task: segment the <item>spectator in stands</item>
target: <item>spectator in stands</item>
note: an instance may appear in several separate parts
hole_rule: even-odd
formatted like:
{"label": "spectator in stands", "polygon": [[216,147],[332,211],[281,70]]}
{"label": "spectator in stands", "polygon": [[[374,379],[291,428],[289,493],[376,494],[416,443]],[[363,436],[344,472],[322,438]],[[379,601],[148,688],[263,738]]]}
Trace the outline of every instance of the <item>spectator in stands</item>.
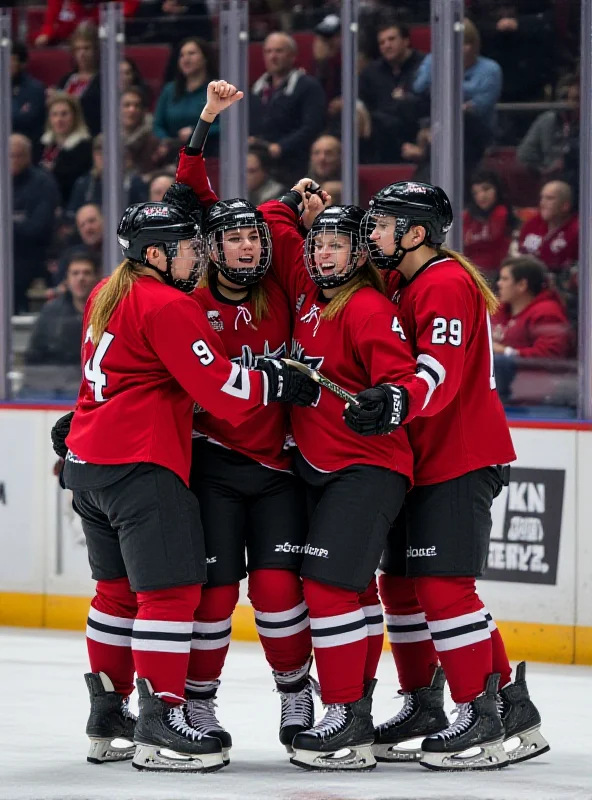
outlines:
{"label": "spectator in stands", "polygon": [[564,79],[558,89],[558,99],[568,102],[571,108],[557,111],[553,110],[546,111],[537,116],[517,150],[517,159],[537,172],[545,178],[569,176],[572,181],[576,178],[579,166],[580,88],[578,76],[571,75]]}
{"label": "spectator in stands", "polygon": [[[180,41],[184,39],[189,31],[195,36],[206,42],[214,42],[214,33],[208,9],[208,2],[203,0],[143,0],[135,16],[126,26],[126,37],[130,42],[168,44],[176,47]],[[174,77],[176,62],[173,69],[167,72],[167,79]],[[217,13],[217,5],[212,5],[211,9],[213,13]]]}
{"label": "spectator in stands", "polygon": [[96,204],[87,204],[78,209],[75,219],[76,223],[76,230],[70,240],[69,245],[59,260],[54,278],[54,282],[57,287],[64,281],[68,264],[73,257],[82,253],[94,259],[98,264],[102,264],[102,258],[104,227],[104,223],[101,210]]}
{"label": "spectator in stands", "polygon": [[294,66],[297,54],[296,42],[285,33],[272,33],[265,39],[263,50],[266,71],[252,86],[250,97],[250,134],[249,145],[258,140],[264,144],[279,176],[288,184],[297,179],[306,168],[310,146],[323,129],[325,117],[325,97],[321,86],[317,80]]}
{"label": "spectator in stands", "polygon": [[391,163],[398,160],[404,142],[413,141],[417,135],[420,102],[413,90],[424,55],[411,47],[409,28],[401,22],[387,17],[378,25],[377,38],[381,57],[367,66],[360,75],[359,88],[359,97],[369,111],[371,122],[370,150],[373,154],[372,161],[379,163]]}
{"label": "spectator in stands", "polygon": [[260,205],[269,200],[281,197],[286,191],[285,187],[269,175],[269,158],[266,148],[254,146],[249,149],[247,160],[247,184],[248,198],[251,203],[256,206]]}
{"label": "spectator in stands", "polygon": [[[464,19],[464,48],[463,109],[465,113],[465,124],[472,122],[469,132],[474,128],[482,129],[489,138],[493,135],[495,120],[495,105],[499,100],[502,88],[502,72],[500,66],[494,60],[480,56],[480,38],[478,30],[470,20]],[[429,54],[420,65],[412,90],[420,96],[429,94],[431,83],[431,68],[432,58]]]}
{"label": "spectator in stands", "polygon": [[311,148],[309,169],[307,174],[317,182],[322,185],[325,181],[336,181],[341,179],[341,143],[339,139],[333,136],[324,134],[319,137],[313,144]]}
{"label": "spectator in stands", "polygon": [[478,266],[492,284],[497,280],[501,262],[507,256],[512,237],[512,233],[518,223],[510,204],[505,195],[504,187],[498,173],[492,170],[479,170],[472,176],[470,189],[471,197],[463,216],[464,254]]}
{"label": "spectator in stands", "polygon": [[[208,45],[202,40],[190,37],[182,42],[179,53],[177,74],[175,80],[165,85],[158,100],[153,123],[153,130],[156,136],[161,142],[161,151],[158,156],[163,158],[165,150],[174,152],[190,138],[197,120],[205,104],[207,87],[208,82],[214,77],[215,67]],[[218,146],[219,122],[217,118],[211,127],[206,146],[206,155],[216,155]]]}
{"label": "spectator in stands", "polygon": [[41,163],[44,168],[52,172],[59,187],[63,206],[67,206],[75,181],[92,167],[92,146],[90,134],[83,118],[80,104],[77,98],[60,92],[53,95],[48,105],[48,115],[45,133],[40,141],[44,147]]}
{"label": "spectator in stands", "polygon": [[567,182],[554,180],[547,183],[542,187],[540,195],[539,213],[525,223],[520,233],[519,246],[520,253],[536,256],[553,272],[565,272],[578,261],[579,227],[578,215],[574,208],[572,189]]}
{"label": "spectator in stands", "polygon": [[42,308],[37,318],[25,356],[25,362],[29,365],[53,364],[58,365],[80,365],[80,346],[84,308],[87,300],[99,277],[99,265],[90,255],[74,254],[69,260],[66,267],[65,291],[49,302]]}
{"label": "spectator in stands", "polygon": [[26,69],[28,58],[27,48],[19,42],[13,42],[11,46],[12,117],[12,132],[25,135],[31,142],[33,149],[33,160],[37,161],[41,152],[40,140],[44,130],[45,118],[45,86],[29,74]]}
{"label": "spectator in stands", "polygon": [[[87,0],[47,0],[45,17],[41,31],[35,40],[35,46],[40,47],[59,42],[68,38],[82,22],[90,20],[98,24],[99,12],[98,3]],[[124,0],[124,14],[126,18],[133,16],[140,4],[140,0]]]}
{"label": "spectator in stands", "polygon": [[126,90],[122,95],[120,103],[120,114],[123,143],[130,160],[130,168],[141,176],[145,176],[166,161],[159,157],[159,141],[152,132],[152,118],[146,111],[141,90],[134,88]]}
{"label": "spectator in stands", "polygon": [[[89,172],[77,179],[74,185],[66,211],[67,216],[74,220],[77,211],[84,205],[93,204],[101,208],[102,202],[103,149],[103,135],[100,134],[93,139],[93,167]],[[147,187],[141,177],[129,170],[128,165],[124,163],[123,186],[123,208],[133,204],[143,202],[147,199]],[[129,162],[129,157],[124,152],[124,161]]]}
{"label": "spectator in stands", "polygon": [[167,173],[158,173],[152,177],[148,185],[148,200],[151,202],[161,202],[166,192],[175,181],[174,175]]}
{"label": "spectator in stands", "polygon": [[27,291],[33,281],[45,277],[45,266],[46,254],[53,230],[55,217],[59,202],[59,190],[52,175],[32,164],[32,145],[29,139],[21,134],[12,134],[9,143],[13,198],[14,268],[14,313],[28,312]]}
{"label": "spectator in stands", "polygon": [[121,97],[129,90],[134,90],[140,93],[144,109],[150,107],[152,99],[152,93],[149,87],[144,80],[135,61],[130,58],[126,57],[121,60],[119,67],[119,85]]}
{"label": "spectator in stands", "polygon": [[502,400],[508,400],[512,382],[521,363],[526,359],[555,359],[566,358],[569,354],[571,339],[570,328],[562,302],[557,292],[548,288],[546,267],[540,260],[532,256],[521,256],[507,259],[502,263],[498,284],[501,306],[492,319],[493,345],[495,371],[498,388]]}
{"label": "spectator in stands", "polygon": [[101,129],[101,105],[99,63],[99,41],[96,27],[91,23],[84,23],[78,27],[72,36],[70,43],[75,69],[63,77],[58,84],[58,89],[73,97],[77,98],[80,102],[85,122],[92,136],[97,135]]}
{"label": "spectator in stands", "polygon": [[329,102],[341,95],[341,30],[340,19],[337,14],[328,14],[314,29],[314,37],[312,45],[312,49],[315,67],[314,75],[323,88],[326,98]]}

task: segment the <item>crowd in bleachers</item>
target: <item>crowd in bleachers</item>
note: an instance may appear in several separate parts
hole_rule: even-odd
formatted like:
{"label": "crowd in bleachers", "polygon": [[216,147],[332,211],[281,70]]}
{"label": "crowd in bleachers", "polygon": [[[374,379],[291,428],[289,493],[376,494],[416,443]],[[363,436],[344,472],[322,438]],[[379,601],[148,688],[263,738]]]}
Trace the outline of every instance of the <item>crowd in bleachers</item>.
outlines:
{"label": "crowd in bleachers", "polygon": [[[577,309],[579,125],[578,0],[467,0],[464,47],[463,115],[465,139],[466,207],[464,214],[464,249],[497,288],[498,280],[507,287],[512,266],[505,266],[508,256],[544,270],[543,289],[519,271],[512,274],[533,304],[555,303],[571,328],[560,354],[553,347],[548,358],[574,357]],[[27,42],[15,41],[12,48],[13,134],[10,145],[14,192],[14,313],[38,310],[44,302],[71,292],[69,272],[79,257],[102,270],[102,147],[97,4],[83,0],[49,0],[44,7],[29,8]],[[303,0],[297,3],[264,0],[250,3],[249,81],[250,118],[247,181],[249,199],[256,204],[279,195],[303,174],[310,174],[340,203],[341,194],[341,101],[340,3],[335,0]],[[124,202],[160,199],[172,181],[178,147],[187,141],[203,106],[208,81],[217,76],[217,2],[213,0],[125,0],[126,48],[120,71],[122,140],[124,145]],[[358,120],[360,205],[385,183],[412,177],[429,180],[431,137],[430,104],[431,73],[429,0],[376,0],[361,4],[358,68],[359,76]],[[508,332],[524,308],[507,298],[500,285],[506,333],[497,332],[500,358],[510,359],[518,350]],[[554,105],[538,114],[497,109],[498,103],[538,102]],[[219,132],[214,125],[208,140],[209,171],[216,183]]]}

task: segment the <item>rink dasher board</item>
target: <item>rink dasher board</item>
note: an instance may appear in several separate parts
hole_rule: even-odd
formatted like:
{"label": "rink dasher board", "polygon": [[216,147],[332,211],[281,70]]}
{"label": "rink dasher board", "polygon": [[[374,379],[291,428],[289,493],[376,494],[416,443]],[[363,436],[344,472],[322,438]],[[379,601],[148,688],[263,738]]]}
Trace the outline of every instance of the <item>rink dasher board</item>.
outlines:
{"label": "rink dasher board", "polygon": [[[592,539],[589,535],[592,505],[592,423],[520,423],[511,426],[517,457],[510,484],[494,502],[492,538],[488,570],[479,584],[480,594],[502,631],[512,658],[592,665]],[[70,493],[60,489],[52,470],[55,459],[48,433],[64,407],[24,406],[0,406],[0,532],[3,556],[0,560],[0,624],[9,625],[84,630],[92,587],[80,521],[71,509]],[[233,620],[233,639],[255,640],[257,636],[252,612],[247,603],[245,588],[241,586],[241,598]]]}

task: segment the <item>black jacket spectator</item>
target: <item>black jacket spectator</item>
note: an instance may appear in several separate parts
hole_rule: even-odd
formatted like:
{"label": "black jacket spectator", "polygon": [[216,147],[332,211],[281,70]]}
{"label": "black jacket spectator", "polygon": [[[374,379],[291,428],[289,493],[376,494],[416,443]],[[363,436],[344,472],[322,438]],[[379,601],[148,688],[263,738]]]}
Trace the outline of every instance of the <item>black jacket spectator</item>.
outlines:
{"label": "black jacket spectator", "polygon": [[31,365],[51,364],[56,365],[78,365],[80,361],[80,346],[83,316],[74,306],[71,292],[67,292],[50,301],[42,308],[36,321],[25,357],[26,364]]}
{"label": "black jacket spectator", "polygon": [[25,46],[16,42],[12,44],[11,63],[12,95],[12,132],[22,134],[31,140],[33,147],[33,160],[37,161],[41,152],[40,141],[44,129],[45,117],[45,88],[42,83],[34,78],[26,72],[27,51]]}
{"label": "black jacket spectator", "polygon": [[59,204],[59,190],[53,177],[42,169],[31,165],[31,156],[30,143],[21,134],[12,134],[10,142],[11,165],[13,176],[13,220],[14,242],[14,293],[15,313],[26,312],[28,308],[26,292],[34,279],[44,277],[46,254],[53,230],[56,210]]}
{"label": "black jacket spectator", "polygon": [[257,80],[252,88],[250,98],[250,135],[269,143],[277,143],[281,149],[279,165],[286,176],[291,178],[300,174],[306,167],[311,144],[323,130],[325,117],[325,97],[319,82],[301,69],[292,69],[280,87],[274,90],[271,85],[271,78],[267,72]]}
{"label": "black jacket spectator", "polygon": [[[92,78],[83,94],[79,96],[80,103],[85,121],[92,136],[97,135],[101,130],[101,105],[100,76],[97,74]],[[76,73],[72,72],[64,76],[60,81],[57,87],[62,91],[66,90],[67,85]]]}

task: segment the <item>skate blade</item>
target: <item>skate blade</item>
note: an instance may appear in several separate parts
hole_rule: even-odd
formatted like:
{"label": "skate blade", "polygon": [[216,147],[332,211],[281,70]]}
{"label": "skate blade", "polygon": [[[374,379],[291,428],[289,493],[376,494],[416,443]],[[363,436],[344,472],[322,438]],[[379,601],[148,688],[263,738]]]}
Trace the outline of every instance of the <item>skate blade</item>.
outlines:
{"label": "skate blade", "polygon": [[499,769],[509,766],[510,762],[501,740],[473,747],[461,753],[450,754],[444,753],[422,752],[420,765],[429,769],[445,771],[478,771]]}
{"label": "skate blade", "polygon": [[138,743],[135,755],[132,762],[132,766],[139,770],[179,772],[198,772],[205,773],[217,771],[225,766],[221,752],[212,754],[190,755],[177,753],[166,748]]}
{"label": "skate blade", "polygon": [[[87,759],[88,763],[97,764],[129,760],[133,758],[136,748],[135,744],[131,743],[125,739],[97,739],[91,738]],[[123,743],[121,745],[115,744],[119,742]]]}
{"label": "skate blade", "polygon": [[[395,744],[376,744],[372,745],[372,752],[377,762],[384,763],[411,763],[419,761],[422,755],[421,746],[421,738]],[[405,747],[412,742],[417,742],[416,747]]]}
{"label": "skate blade", "polygon": [[318,771],[344,771],[355,770],[360,771],[374,769],[376,765],[376,761],[372,753],[372,746],[369,744],[350,748],[344,748],[332,753],[321,753],[314,751],[295,749],[294,756],[290,759],[290,763],[307,770]]}
{"label": "skate blade", "polygon": [[[540,732],[538,726],[510,738],[503,743],[510,762],[514,764],[520,763],[543,754],[550,750],[550,746],[547,741]],[[517,738],[518,742],[517,746],[511,747],[511,743]]]}

